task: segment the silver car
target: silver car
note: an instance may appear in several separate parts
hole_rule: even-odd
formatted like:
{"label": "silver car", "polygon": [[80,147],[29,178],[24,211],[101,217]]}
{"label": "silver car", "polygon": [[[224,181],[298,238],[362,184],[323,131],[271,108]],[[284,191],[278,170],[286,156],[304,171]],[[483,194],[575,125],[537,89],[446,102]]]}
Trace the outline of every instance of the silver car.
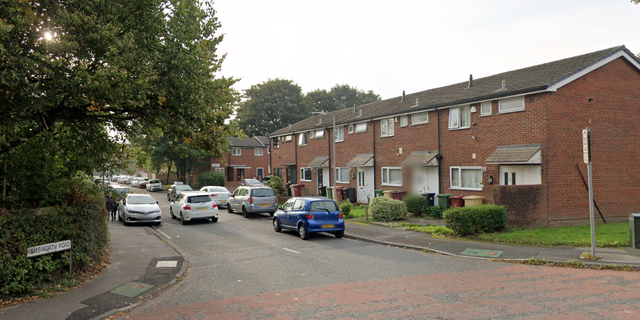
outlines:
{"label": "silver car", "polygon": [[248,218],[251,213],[269,213],[272,217],[278,208],[277,196],[272,188],[266,186],[258,187],[249,187],[243,186],[237,188],[229,199],[227,209],[230,214],[237,210],[242,212],[244,218]]}
{"label": "silver car", "polygon": [[162,222],[161,214],[161,210],[156,200],[151,196],[147,194],[128,194],[124,200],[120,204],[118,210],[118,220],[124,222],[124,225],[136,223],[152,223],[158,225]]}
{"label": "silver car", "polygon": [[161,181],[157,179],[152,179],[147,182],[146,189],[149,191],[163,191],[163,186]]}
{"label": "silver car", "polygon": [[232,196],[231,192],[227,188],[220,186],[206,186],[199,189],[201,191],[209,193],[212,198],[218,205],[220,207],[226,208],[228,201],[229,197]]}

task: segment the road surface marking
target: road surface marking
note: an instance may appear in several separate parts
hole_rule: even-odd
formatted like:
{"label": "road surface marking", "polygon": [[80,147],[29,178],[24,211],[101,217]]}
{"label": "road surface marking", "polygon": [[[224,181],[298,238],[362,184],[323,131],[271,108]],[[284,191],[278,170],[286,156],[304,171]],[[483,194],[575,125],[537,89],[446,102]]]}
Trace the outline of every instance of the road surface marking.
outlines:
{"label": "road surface marking", "polygon": [[157,229],[155,230],[157,231],[166,237],[166,238],[171,239],[172,239],[172,238],[163,232]]}
{"label": "road surface marking", "polygon": [[282,248],[285,250],[293,253],[300,254],[302,253],[286,248]]}

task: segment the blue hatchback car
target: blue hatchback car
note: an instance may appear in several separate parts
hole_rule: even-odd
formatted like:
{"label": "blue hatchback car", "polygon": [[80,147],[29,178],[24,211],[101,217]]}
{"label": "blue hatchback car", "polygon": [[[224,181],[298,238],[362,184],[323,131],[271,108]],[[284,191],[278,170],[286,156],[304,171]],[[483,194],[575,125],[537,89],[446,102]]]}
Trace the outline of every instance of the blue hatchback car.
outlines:
{"label": "blue hatchback car", "polygon": [[333,233],[338,238],[343,238],[345,228],[343,216],[338,206],[333,200],[323,197],[296,197],[289,200],[274,214],[273,221],[273,227],[276,232],[280,232],[284,229],[296,231],[303,240],[309,239],[311,233],[320,232],[326,232]]}

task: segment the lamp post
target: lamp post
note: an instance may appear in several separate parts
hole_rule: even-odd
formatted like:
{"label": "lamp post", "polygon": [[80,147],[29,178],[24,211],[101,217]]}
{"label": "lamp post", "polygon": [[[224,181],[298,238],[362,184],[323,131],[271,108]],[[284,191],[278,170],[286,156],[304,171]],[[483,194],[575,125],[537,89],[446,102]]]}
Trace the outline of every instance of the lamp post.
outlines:
{"label": "lamp post", "polygon": [[[335,118],[335,114],[332,114],[333,122],[332,126],[333,140],[333,151],[332,155],[333,157],[333,161],[332,161],[334,169],[333,178],[333,183],[332,198],[337,202],[336,178],[336,174],[335,170],[336,166],[336,147],[335,143],[336,139],[336,128],[335,124],[336,120]],[[312,114],[322,115],[326,115],[328,114],[325,110],[320,112],[312,112]],[[331,167],[330,165],[330,169],[331,171]]]}

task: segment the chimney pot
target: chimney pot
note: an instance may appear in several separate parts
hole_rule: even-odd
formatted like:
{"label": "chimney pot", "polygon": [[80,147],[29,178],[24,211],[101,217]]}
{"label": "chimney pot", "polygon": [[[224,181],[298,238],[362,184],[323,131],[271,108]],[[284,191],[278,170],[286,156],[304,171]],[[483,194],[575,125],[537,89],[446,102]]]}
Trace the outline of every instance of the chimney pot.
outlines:
{"label": "chimney pot", "polygon": [[473,78],[472,74],[470,74],[469,79],[469,81],[468,88],[472,88],[473,86]]}

